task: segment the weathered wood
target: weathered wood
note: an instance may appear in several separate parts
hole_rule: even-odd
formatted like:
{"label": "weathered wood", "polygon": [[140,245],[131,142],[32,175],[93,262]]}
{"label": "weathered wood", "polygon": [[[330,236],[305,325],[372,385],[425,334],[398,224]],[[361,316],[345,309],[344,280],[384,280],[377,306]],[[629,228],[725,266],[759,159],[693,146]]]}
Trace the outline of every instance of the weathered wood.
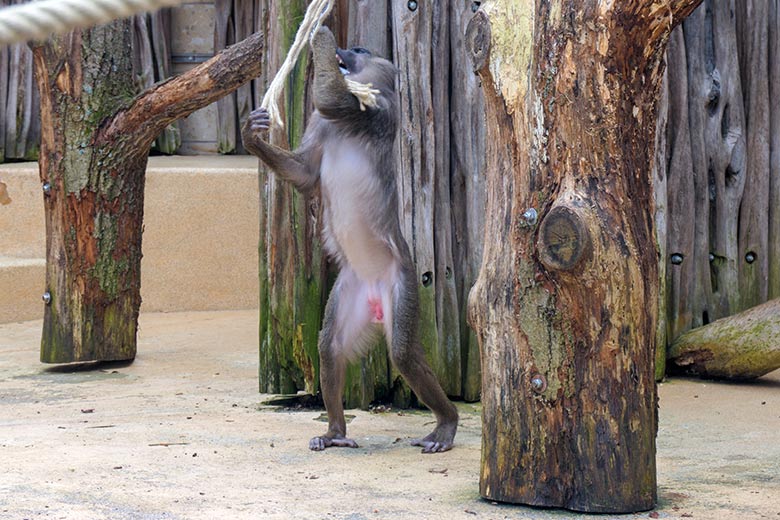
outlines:
{"label": "weathered wood", "polygon": [[780,298],[780,106],[777,102],[780,98],[780,6],[777,1],[769,1],[769,43],[768,56],[769,66],[770,132],[769,136],[770,156],[770,174],[768,245],[769,264],[768,283],[768,298]]}
{"label": "weathered wood", "polygon": [[[454,282],[446,279],[446,273],[437,273],[436,246],[436,226],[451,228],[451,221],[437,221],[435,216],[437,175],[449,175],[449,171],[442,170],[448,162],[449,150],[442,146],[442,140],[449,140],[448,107],[440,106],[443,83],[433,77],[448,72],[448,61],[439,51],[448,44],[448,23],[447,9],[439,3],[418,2],[412,3],[396,0],[391,2],[395,63],[399,70],[399,98],[398,181],[402,230],[409,245],[417,268],[420,306],[420,339],[433,369],[446,392],[451,395],[460,395],[460,357],[459,332],[447,331],[446,336],[440,337],[437,305],[437,285],[446,285],[446,298],[450,303],[454,297]],[[445,267],[449,263],[447,251],[443,251]]]}
{"label": "weathered wood", "polygon": [[683,372],[710,378],[745,379],[754,379],[780,368],[780,299],[775,299],[741,313],[718,320],[708,325],[694,329],[680,336],[672,346],[669,353],[670,361]]}
{"label": "weathered wood", "polygon": [[451,28],[450,32],[451,60],[451,97],[450,101],[451,149],[451,170],[453,218],[455,277],[457,287],[461,328],[462,382],[462,397],[469,402],[479,400],[481,385],[481,375],[478,342],[473,330],[466,325],[466,312],[468,293],[477,277],[482,258],[485,218],[485,135],[484,102],[479,77],[474,73],[465,43],[466,26],[474,15],[473,2],[451,2]]}
{"label": "weathered wood", "polygon": [[658,304],[659,310],[659,318],[656,329],[655,346],[655,381],[661,381],[666,373],[667,337],[666,319],[667,313],[667,293],[666,276],[668,266],[666,260],[668,256],[667,242],[668,197],[667,192],[668,180],[667,160],[669,153],[667,146],[667,132],[669,112],[669,83],[668,72],[664,73],[657,109],[658,113],[654,143],[655,153],[652,174],[654,186],[656,239],[659,256],[658,274],[659,284]]}
{"label": "weathered wood", "polygon": [[740,208],[739,229],[739,268],[741,309],[746,309],[766,301],[768,293],[768,223],[769,201],[769,116],[771,112],[769,99],[768,68],[768,30],[769,2],[762,0],[737,0],[736,5],[737,18],[741,19],[740,44],[740,61],[747,131],[747,154],[745,188]]}
{"label": "weathered wood", "polygon": [[[658,273],[653,222],[652,170],[656,124],[656,102],[663,74],[662,60],[672,20],[679,21],[699,2],[685,1],[651,3],[638,0],[593,4],[572,0],[551,4],[520,2],[482,4],[485,11],[472,18],[467,35],[474,63],[484,86],[487,123],[487,219],[482,269],[469,297],[469,318],[479,337],[483,363],[483,447],[480,490],[484,498],[593,512],[627,512],[652,508],[656,498],[655,445],[657,400],[653,369]],[[570,241],[559,241],[557,229],[564,230]]]}
{"label": "weathered wood", "polygon": [[[261,300],[261,306],[268,305],[261,316],[260,388],[273,393],[293,393],[299,389],[312,393],[317,392],[319,358],[317,347],[317,339],[324,305],[325,269],[319,237],[320,207],[317,195],[307,198],[297,193],[293,187],[271,175],[262,167],[261,181],[265,187],[264,195],[265,199],[261,209],[266,229],[261,260],[267,281],[261,284],[261,289],[267,292],[267,300]],[[266,57],[267,65],[262,83],[270,81],[286,55],[307,5],[303,0],[290,2],[272,2],[266,5],[268,39],[274,43]],[[285,128],[272,127],[269,133],[270,141],[285,148],[295,148],[300,141],[310,108],[307,104],[306,83],[308,59],[303,55],[291,76],[283,106],[285,121]]]}
{"label": "weathered wood", "polygon": [[41,183],[50,183],[51,189],[46,197],[47,261],[46,287],[52,298],[45,311],[40,360],[54,363],[135,358],[137,321],[140,302],[140,270],[144,180],[148,151],[153,141],[170,123],[210,103],[260,73],[258,57],[263,47],[262,35],[255,35],[185,74],[152,87],[133,99],[132,62],[130,56],[131,20],[124,20],[55,38],[34,48],[37,81],[41,94],[42,142],[40,164]]}

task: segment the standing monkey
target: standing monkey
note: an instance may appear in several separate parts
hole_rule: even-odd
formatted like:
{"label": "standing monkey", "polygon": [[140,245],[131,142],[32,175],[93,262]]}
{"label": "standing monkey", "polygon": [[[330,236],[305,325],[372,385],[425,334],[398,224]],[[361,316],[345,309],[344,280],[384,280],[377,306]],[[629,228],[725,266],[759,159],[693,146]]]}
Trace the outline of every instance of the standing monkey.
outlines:
{"label": "standing monkey", "polygon": [[[439,384],[427,362],[418,337],[418,298],[415,269],[408,246],[401,233],[398,215],[394,146],[397,124],[397,104],[394,88],[397,69],[388,61],[358,47],[348,50],[338,49],[331,31],[323,27],[312,38],[315,108],[299,148],[289,152],[266,142],[260,137],[270,126],[268,112],[262,108],[253,111],[242,129],[243,145],[283,179],[305,194],[320,184],[323,209],[323,241],[326,252],[339,264],[340,271],[327,303],[319,343],[321,389],[328,416],[328,431],[310,441],[309,448],[318,451],[330,447],[358,447],[354,440],[347,438],[342,399],[347,361],[365,353],[373,332],[384,329],[393,363],[418,397],[436,415],[437,425],[431,434],[411,442],[427,453],[451,450],[459,415]],[[376,107],[365,108],[348,89],[345,79],[347,75],[354,81],[372,84],[378,91]]]}

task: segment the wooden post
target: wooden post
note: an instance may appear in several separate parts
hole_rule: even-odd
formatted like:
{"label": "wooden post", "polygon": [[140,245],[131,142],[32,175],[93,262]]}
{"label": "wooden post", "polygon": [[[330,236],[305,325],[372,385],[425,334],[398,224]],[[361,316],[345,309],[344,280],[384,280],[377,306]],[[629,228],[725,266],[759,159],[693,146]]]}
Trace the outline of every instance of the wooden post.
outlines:
{"label": "wooden post", "polygon": [[467,43],[484,88],[487,123],[487,218],[482,269],[469,298],[469,318],[479,337],[483,364],[483,448],[480,489],[483,496],[495,500],[592,512],[630,512],[652,508],[656,500],[655,449],[657,399],[653,367],[658,300],[657,250],[653,228],[653,185],[651,177],[656,127],[656,104],[663,74],[663,52],[671,30],[700,2],[681,0],[652,3],[638,0],[609,3],[574,0],[546,3],[513,0],[487,3],[468,26]]}
{"label": "wooden post", "polygon": [[134,98],[130,52],[130,20],[122,20],[84,31],[75,31],[34,48],[36,78],[41,96],[42,139],[39,165],[44,200],[47,237],[46,305],[40,360],[51,363],[102,360],[127,360],[135,357],[137,320],[140,303],[140,272],[144,182],[148,151],[155,138],[172,122],[212,102],[256,76],[260,70],[263,35],[255,35],[183,75],[154,86]]}

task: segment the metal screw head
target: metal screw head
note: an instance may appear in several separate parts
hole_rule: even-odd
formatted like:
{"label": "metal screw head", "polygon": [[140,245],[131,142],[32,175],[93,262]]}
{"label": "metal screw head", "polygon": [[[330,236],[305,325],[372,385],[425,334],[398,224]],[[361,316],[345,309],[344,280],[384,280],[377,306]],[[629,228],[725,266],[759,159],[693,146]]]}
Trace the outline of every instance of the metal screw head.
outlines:
{"label": "metal screw head", "polygon": [[48,305],[51,303],[52,299],[51,293],[47,291],[42,295],[42,299],[45,304]]}
{"label": "metal screw head", "polygon": [[433,280],[433,273],[430,271],[426,271],[428,272],[423,273],[421,280],[422,283],[424,287],[428,287],[432,284]]}
{"label": "metal screw head", "polygon": [[416,11],[418,6],[418,2],[414,0],[409,0],[407,4],[408,9],[411,11]]}
{"label": "metal screw head", "polygon": [[474,14],[475,13],[479,10],[481,2],[475,1],[473,3],[472,1],[471,10]]}
{"label": "metal screw head", "polygon": [[48,181],[43,183],[42,188],[44,195],[50,195],[51,193],[51,185]]}
{"label": "metal screw head", "polygon": [[531,378],[530,382],[532,390],[537,393],[541,393],[545,391],[547,387],[547,383],[545,377],[540,374],[534,374]]}
{"label": "metal screw head", "polygon": [[712,253],[710,253],[709,256],[709,262],[713,262],[715,259],[715,255]]}
{"label": "metal screw head", "polygon": [[537,223],[538,217],[538,211],[534,208],[529,208],[523,213],[522,217],[525,222],[525,226],[533,226]]}
{"label": "metal screw head", "polygon": [[682,254],[678,253],[675,253],[671,255],[670,259],[671,263],[675,265],[679,265],[683,263],[684,258]]}
{"label": "metal screw head", "polygon": [[746,263],[751,264],[755,262],[757,258],[757,255],[753,252],[748,252],[745,257]]}

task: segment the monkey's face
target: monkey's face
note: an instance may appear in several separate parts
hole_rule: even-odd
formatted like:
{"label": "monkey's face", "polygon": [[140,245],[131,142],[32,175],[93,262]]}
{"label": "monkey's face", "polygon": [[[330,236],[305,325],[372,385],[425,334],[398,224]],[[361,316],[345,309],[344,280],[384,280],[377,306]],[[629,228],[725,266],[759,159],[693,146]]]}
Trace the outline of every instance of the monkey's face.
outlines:
{"label": "monkey's face", "polygon": [[343,75],[355,74],[359,74],[365,67],[368,62],[372,57],[372,55],[367,49],[360,47],[354,47],[347,50],[345,49],[337,48],[336,52],[339,64],[339,68]]}

